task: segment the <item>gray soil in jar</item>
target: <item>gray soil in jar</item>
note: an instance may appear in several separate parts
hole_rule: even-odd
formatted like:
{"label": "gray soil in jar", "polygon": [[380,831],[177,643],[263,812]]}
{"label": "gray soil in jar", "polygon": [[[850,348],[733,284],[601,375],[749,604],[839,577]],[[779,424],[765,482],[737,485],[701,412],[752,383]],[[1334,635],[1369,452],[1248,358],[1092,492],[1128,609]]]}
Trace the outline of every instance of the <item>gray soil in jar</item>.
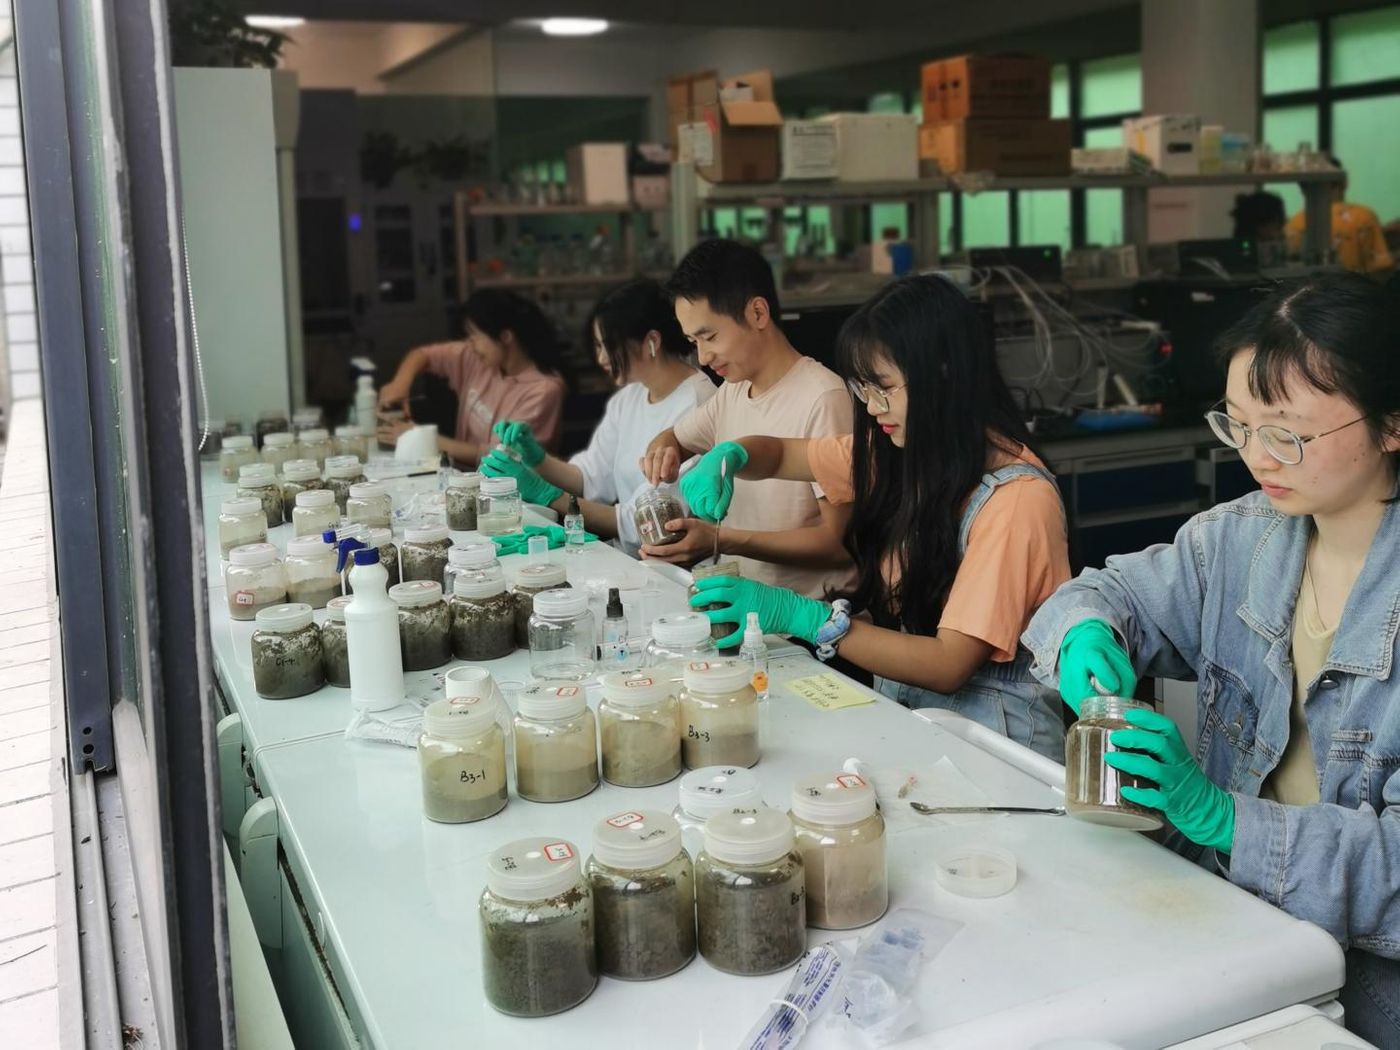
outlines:
{"label": "gray soil in jar", "polygon": [[[386,585],[386,589],[402,581],[400,574],[400,564],[398,548],[393,542],[377,548],[380,556],[380,564],[385,568],[388,578]],[[350,583],[349,576],[352,566],[349,563],[343,571],[345,594],[354,594],[353,587]]]}
{"label": "gray soil in jar", "polygon": [[485,598],[454,598],[451,604],[451,653],[458,659],[471,661],[494,660],[508,655],[516,649],[514,603],[512,595],[504,593]]}
{"label": "gray soil in jar", "polygon": [[566,768],[550,769],[541,762],[527,766],[519,760],[520,745],[517,741],[517,793],[523,798],[538,802],[559,802],[572,801],[590,793],[598,786],[599,780],[597,761],[587,762]]}
{"label": "gray soil in jar", "polygon": [[443,579],[448,560],[448,551],[451,545],[450,539],[423,544],[406,542],[400,547],[400,561],[402,581],[428,580],[440,583]]}
{"label": "gray soil in jar", "polygon": [[648,720],[618,720],[608,717],[602,720],[602,776],[611,784],[626,787],[647,787],[667,782],[678,776],[682,768],[680,739],[674,725]]}
{"label": "gray soil in jar", "polygon": [[685,517],[678,501],[669,496],[659,496],[652,503],[637,507],[633,518],[643,544],[654,546],[668,545],[677,542],[684,533],[667,531],[664,527],[666,522]]}
{"label": "gray soil in jar", "polygon": [[468,823],[488,818],[501,811],[509,801],[503,748],[489,753],[452,753],[425,757],[422,775],[425,816],[432,821],[444,823]]}
{"label": "gray soil in jar", "polygon": [[280,486],[282,505],[282,518],[286,521],[292,520],[292,514],[295,507],[296,495],[304,491],[320,490],[326,487],[325,482],[319,478],[312,478],[304,481],[282,481]]}
{"label": "gray soil in jar", "polygon": [[445,504],[448,528],[454,531],[475,531],[477,527],[476,491],[464,488],[448,488],[445,494]]}
{"label": "gray soil in jar", "polygon": [[341,590],[338,577],[334,583],[326,583],[324,579],[313,579],[288,584],[288,601],[295,603],[306,603],[314,609],[322,609],[330,599],[340,596]]}
{"label": "gray soil in jar", "polygon": [[260,500],[269,528],[280,526],[284,521],[284,506],[280,485],[273,483],[266,486],[251,488],[240,487],[237,491],[239,497],[256,498]]}
{"label": "gray soil in jar", "polygon": [[719,732],[698,729],[692,725],[686,725],[683,732],[682,743],[683,761],[688,769],[696,769],[716,765],[730,765],[748,768],[756,764],[760,757],[759,733],[757,728],[736,732]]}
{"label": "gray soil in jar", "polygon": [[545,1016],[566,1010],[585,1000],[598,983],[591,896],[587,890],[576,886],[560,896],[542,903],[540,911],[564,909],[559,915],[538,914],[529,922],[511,921],[505,917],[483,916],[482,932],[483,976],[486,998],[496,1010],[518,1016]]}
{"label": "gray soil in jar", "polygon": [[696,954],[696,942],[693,882],[688,864],[685,871],[668,875],[664,869],[638,872],[602,871],[590,876],[597,927],[598,970],[606,975],[629,980],[649,980],[666,976],[683,968]]}
{"label": "gray soil in jar", "polygon": [[549,590],[573,588],[567,581],[559,585],[537,589],[517,585],[513,593],[516,606],[515,613],[515,639],[517,647],[523,649],[528,648],[528,623],[533,610],[533,596]]}
{"label": "gray soil in jar", "polygon": [[327,621],[321,627],[321,637],[323,653],[323,667],[327,684],[347,689],[350,683],[347,638],[344,622]]}
{"label": "gray soil in jar", "polygon": [[451,639],[452,617],[445,602],[439,601],[425,605],[397,608],[403,670],[418,671],[436,668],[450,661],[452,656]]}
{"label": "gray soil in jar", "polygon": [[[254,620],[258,611],[273,605],[286,603],[288,594],[285,589],[264,587],[258,588],[241,587],[227,592],[229,616],[231,620],[246,621]],[[251,597],[251,601],[239,602],[239,597]]]}
{"label": "gray soil in jar", "polygon": [[754,975],[776,972],[796,962],[806,949],[804,875],[801,866],[785,858],[766,866],[729,871],[702,863],[696,870],[699,952],[715,967],[731,974]]}
{"label": "gray soil in jar", "polygon": [[366,477],[361,474],[350,478],[331,478],[327,480],[325,487],[329,488],[334,494],[336,503],[342,516],[346,513],[346,504],[351,486],[366,482]]}
{"label": "gray soil in jar", "polygon": [[306,695],[320,689],[324,683],[323,655],[320,633],[314,624],[291,632],[255,631],[252,644],[254,685],[258,695],[267,699],[286,699]]}
{"label": "gray soil in jar", "polygon": [[1155,827],[1161,827],[1161,814],[1121,797],[1121,787],[1151,789],[1157,786],[1154,782],[1119,770],[1103,761],[1103,755],[1121,750],[1112,745],[1109,738],[1113,732],[1133,728],[1125,719],[1080,719],[1066,736],[1066,806],[1075,815],[1094,821],[1096,814],[1101,822],[1112,823],[1129,815],[1152,822]]}
{"label": "gray soil in jar", "polygon": [[829,846],[820,845],[810,839],[799,839],[798,848],[803,858],[806,884],[808,921],[813,927],[832,930],[845,930],[867,925],[882,917],[889,906],[884,834],[865,841]]}

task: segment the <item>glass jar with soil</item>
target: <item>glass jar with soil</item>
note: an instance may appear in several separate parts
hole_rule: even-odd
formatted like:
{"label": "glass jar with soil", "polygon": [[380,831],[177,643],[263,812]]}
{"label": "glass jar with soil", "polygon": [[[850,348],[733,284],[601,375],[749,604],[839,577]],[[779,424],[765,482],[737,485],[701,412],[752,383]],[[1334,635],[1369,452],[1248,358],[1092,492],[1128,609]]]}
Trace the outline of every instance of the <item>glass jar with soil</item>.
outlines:
{"label": "glass jar with soil", "polygon": [[260,500],[269,528],[274,528],[284,523],[283,508],[280,487],[276,478],[274,468],[269,464],[258,462],[245,465],[240,468],[237,493],[239,498],[255,498]]}
{"label": "glass jar with soil", "polygon": [[324,685],[323,653],[320,632],[314,623],[311,607],[301,602],[269,606],[256,613],[256,625],[251,641],[254,686],[258,695],[266,699],[289,699],[313,693]]}
{"label": "glass jar with soil", "polygon": [[686,664],[693,662],[712,662],[718,658],[718,651],[714,643],[709,620],[700,612],[666,614],[656,618],[651,625],[651,638],[646,649],[645,662],[648,668],[665,668],[667,678],[680,682]]}
{"label": "glass jar with soil", "polygon": [[685,517],[682,505],[672,486],[664,484],[650,489],[638,496],[634,503],[634,521],[643,545],[658,546],[670,545],[681,539],[683,532],[667,530],[665,526],[668,522]]}
{"label": "glass jar with soil", "polygon": [[667,782],[679,775],[682,769],[679,721],[679,703],[673,683],[649,672],[612,672],[602,677],[603,697],[597,709],[601,740],[602,777],[610,783],[624,787],[647,787]]}
{"label": "glass jar with soil", "polygon": [[468,473],[455,473],[448,476],[444,500],[448,527],[453,531],[477,531],[477,496],[482,480],[482,475],[474,472]]}
{"label": "glass jar with soil", "polygon": [[400,583],[389,588],[389,595],[397,605],[403,671],[420,671],[439,667],[451,661],[451,615],[442,595],[441,585],[435,581],[420,580]]}
{"label": "glass jar with soil", "polygon": [[343,516],[346,512],[350,489],[367,481],[359,459],[349,456],[333,456],[325,461],[325,470],[327,481],[327,488],[334,493],[336,504]]}
{"label": "glass jar with soil", "polygon": [[875,790],[862,776],[839,772],[804,777],[792,788],[790,817],[794,826],[796,847],[804,862],[808,924],[820,929],[843,930],[864,926],[882,917],[888,906],[885,825],[877,809]]}
{"label": "glass jar with soil", "polygon": [[229,564],[225,573],[225,584],[229,615],[232,620],[247,621],[254,620],[258,612],[268,607],[287,603],[288,583],[285,569],[278,557],[278,549],[270,543],[257,543],[233,548],[229,554]]}
{"label": "glass jar with soil", "polygon": [[271,409],[259,413],[254,429],[256,443],[260,448],[266,446],[267,438],[274,434],[286,433],[289,429],[289,421],[286,411]]}
{"label": "glass jar with soil", "polygon": [[218,534],[222,558],[226,559],[230,551],[236,547],[266,542],[267,536],[267,522],[260,499],[239,497],[222,501],[218,521]]}
{"label": "glass jar with soil", "polygon": [[[739,563],[731,560],[721,562],[715,565],[693,568],[691,572],[693,581],[697,582],[703,579],[719,576],[739,577],[741,573]],[[737,630],[742,630],[743,624],[733,625],[718,623],[711,625],[711,637],[717,641],[727,637]],[[721,604],[715,603],[697,607],[693,611],[705,612],[720,608]],[[692,598],[699,592],[693,583],[687,592],[688,598]],[[729,647],[720,651],[725,655],[732,655],[738,651],[737,647]]]}
{"label": "glass jar with soil", "polygon": [[300,437],[308,431],[324,427],[323,413],[320,408],[309,406],[293,410],[291,430]]}
{"label": "glass jar with soil", "polygon": [[320,627],[326,684],[347,689],[350,683],[347,637],[345,625],[345,608],[351,600],[350,596],[340,596],[327,601],[326,618]]}
{"label": "glass jar with soil", "polygon": [[495,545],[489,542],[460,546],[453,545],[448,551],[448,558],[442,580],[445,593],[450,595],[454,592],[455,580],[458,575],[465,572],[480,571],[494,571],[503,573]]}
{"label": "glass jar with soil", "polygon": [[393,540],[392,531],[388,528],[373,528],[367,530],[366,542],[379,552],[379,559],[388,574],[388,583],[391,587],[401,581],[399,550]]}
{"label": "glass jar with soil", "polygon": [[400,552],[400,561],[403,581],[424,580],[442,582],[447,563],[448,551],[452,545],[448,528],[444,525],[432,525],[406,529]]}
{"label": "glass jar with soil", "polygon": [[673,815],[681,827],[685,847],[696,856],[703,848],[704,828],[709,819],[720,814],[742,810],[751,812],[763,805],[761,783],[751,770],[734,766],[715,766],[686,772],[679,782],[678,799]]}
{"label": "glass jar with soil", "polygon": [[565,802],[584,796],[596,788],[599,781],[597,727],[583,686],[568,682],[547,682],[519,693],[513,729],[516,790],[520,796],[538,802]]}
{"label": "glass jar with soil", "polygon": [[1124,716],[1131,709],[1150,709],[1148,705],[1129,699],[1107,696],[1090,696],[1081,703],[1078,719],[1066,734],[1065,802],[1068,815],[1087,822],[1137,831],[1150,831],[1162,827],[1162,818],[1158,812],[1122,798],[1120,787],[1154,788],[1154,783],[1116,769],[1103,761],[1106,754],[1121,750],[1112,744],[1110,738],[1115,731],[1133,728]]}
{"label": "glass jar with soil", "polygon": [[369,461],[369,432],[367,428],[352,424],[339,426],[335,429],[333,443],[333,453],[338,456],[353,456],[364,462]]}
{"label": "glass jar with soil", "polygon": [[531,675],[538,679],[584,680],[595,672],[596,627],[593,615],[589,608],[589,596],[585,591],[552,589],[533,596],[533,609],[528,624]]}
{"label": "glass jar with soil", "polygon": [[336,553],[333,547],[317,536],[304,536],[288,541],[285,564],[288,586],[288,601],[308,604],[313,609],[324,608],[329,600],[342,594],[341,577],[336,568]]}
{"label": "glass jar with soil", "polygon": [[754,766],[760,759],[760,709],[749,666],[740,660],[695,661],[686,665],[683,674],[683,688],[680,695],[683,760],[688,769],[719,765]]}
{"label": "glass jar with soil", "polygon": [[491,697],[435,700],[424,710],[423,729],[418,746],[425,817],[440,823],[467,823],[491,817],[502,810],[508,801],[505,740],[499,721],[496,701]]}
{"label": "glass jar with soil", "polygon": [[328,459],[334,455],[332,443],[326,430],[320,427],[312,427],[300,431],[298,437],[298,458],[314,460],[320,469],[326,469]]}
{"label": "glass jar with soil", "polygon": [[512,534],[521,530],[523,509],[516,479],[512,477],[486,477],[481,480],[477,493],[477,531],[488,537]]}
{"label": "glass jar with soil", "polygon": [[515,648],[514,619],[514,600],[507,592],[503,574],[497,570],[474,570],[459,574],[454,581],[454,594],[450,604],[452,617],[452,653],[458,659],[474,662],[498,659],[510,654]]}
{"label": "glass jar with soil", "polygon": [[556,563],[543,562],[524,565],[518,572],[513,590],[516,606],[515,620],[516,628],[516,645],[521,648],[527,648],[529,644],[529,623],[533,610],[533,596],[552,590],[572,588],[567,580],[565,566]]}
{"label": "glass jar with soil", "polygon": [[281,481],[280,485],[283,503],[284,520],[293,520],[296,496],[302,492],[324,489],[325,485],[319,470],[314,461],[298,459],[292,459],[283,464]]}
{"label": "glass jar with soil", "polygon": [[259,452],[254,448],[253,439],[250,435],[234,434],[223,438],[219,455],[220,472],[222,480],[229,483],[236,483],[239,478],[239,472],[243,466],[259,462]]}
{"label": "glass jar with soil", "polygon": [[316,489],[297,493],[292,514],[293,533],[297,537],[311,537],[320,538],[327,529],[335,529],[340,519],[339,512],[335,504],[334,495],[327,489]]}
{"label": "glass jar with soil", "polygon": [[268,433],[263,439],[261,453],[261,461],[273,468],[275,472],[280,472],[283,465],[288,461],[296,458],[297,454],[294,437],[290,432],[284,432]]}
{"label": "glass jar with soil", "polygon": [[351,522],[364,524],[372,528],[389,528],[391,524],[392,510],[391,498],[387,488],[380,482],[366,482],[350,486],[345,509],[346,518]]}

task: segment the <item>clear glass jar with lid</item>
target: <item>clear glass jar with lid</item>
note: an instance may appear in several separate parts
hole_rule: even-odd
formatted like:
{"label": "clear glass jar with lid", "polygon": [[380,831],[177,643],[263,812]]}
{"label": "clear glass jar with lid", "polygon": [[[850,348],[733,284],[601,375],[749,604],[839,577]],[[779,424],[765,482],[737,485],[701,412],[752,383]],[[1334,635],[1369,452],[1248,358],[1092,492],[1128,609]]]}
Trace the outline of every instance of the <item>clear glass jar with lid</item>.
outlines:
{"label": "clear glass jar with lid", "polygon": [[400,558],[403,581],[424,580],[443,581],[448,557],[448,552],[452,545],[449,530],[446,525],[429,525],[405,529]]}
{"label": "clear glass jar with lid", "polygon": [[520,693],[517,698],[513,732],[516,790],[521,797],[540,802],[561,802],[573,800],[594,791],[599,782],[598,753],[596,720],[587,703],[585,688],[573,682],[544,682]]}
{"label": "clear glass jar with lid", "polygon": [[665,667],[668,676],[679,682],[685,665],[691,662],[711,662],[717,660],[718,654],[712,635],[710,621],[700,612],[665,614],[653,620],[650,638],[645,655],[646,666],[654,668]]}
{"label": "clear glass jar with lid", "polygon": [[328,600],[326,607],[326,618],[320,627],[323,655],[323,667],[327,684],[346,689],[350,685],[348,649],[344,612],[351,599],[349,595]]}
{"label": "clear glass jar with lid", "polygon": [[285,563],[289,601],[306,604],[313,609],[324,608],[329,601],[342,593],[342,579],[336,568],[336,549],[318,536],[302,536],[288,541]]}
{"label": "clear glass jar with lid", "polygon": [[649,672],[612,672],[602,677],[603,697],[598,708],[603,778],[613,784],[625,787],[648,787],[673,780],[682,771],[679,722],[679,703],[673,683]]}
{"label": "clear glass jar with lid", "polygon": [[793,826],[784,812],[760,806],[755,812],[730,812],[713,816],[705,825],[704,848],[696,862],[696,890],[699,951],[717,969],[738,975],[761,975],[784,969],[798,960],[806,949],[805,881],[802,857],[795,851]]}
{"label": "clear glass jar with lid", "polygon": [[808,924],[820,929],[843,930],[864,926],[879,919],[888,908],[885,826],[877,807],[875,790],[863,777],[841,771],[804,777],[793,784],[790,815],[795,831],[795,844],[804,861]]}
{"label": "clear glass jar with lid", "polygon": [[343,515],[346,511],[346,505],[351,487],[367,482],[359,458],[348,456],[332,456],[325,461],[325,470],[327,481],[327,488],[334,493],[337,506]]}
{"label": "clear glass jar with lid", "polygon": [[385,569],[388,575],[388,582],[390,586],[401,582],[398,546],[394,543],[391,528],[368,528],[366,541],[368,545],[378,550],[380,563]]}
{"label": "clear glass jar with lid", "polygon": [[325,484],[321,477],[320,470],[313,460],[294,459],[283,463],[281,486],[284,514],[284,520],[292,520],[296,497],[302,492],[325,489]]}
{"label": "clear glass jar with lid", "polygon": [[398,607],[398,622],[403,671],[419,671],[438,667],[451,661],[451,615],[442,595],[441,584],[435,581],[419,580],[399,583],[390,587],[388,593]]}
{"label": "clear glass jar with lid", "polygon": [[511,534],[521,530],[523,509],[516,478],[510,477],[483,477],[480,483],[477,495],[477,531],[488,537]]}
{"label": "clear glass jar with lid", "polygon": [[684,666],[681,706],[683,760],[688,769],[717,765],[753,766],[760,758],[760,709],[749,665],[733,660],[694,661]]}
{"label": "clear glass jar with lid", "polygon": [[235,434],[223,437],[219,457],[220,469],[222,480],[229,483],[238,482],[240,468],[246,465],[259,462],[259,455],[253,444],[253,438],[248,435]]}
{"label": "clear glass jar with lid", "polygon": [[567,841],[542,837],[512,841],[489,855],[486,887],[479,902],[484,990],[487,1001],[498,1011],[514,1016],[537,1017],[559,1013],[583,1002],[597,985],[594,911],[592,893],[582,873],[577,849]]}
{"label": "clear glass jar with lid", "polygon": [[667,976],[685,967],[695,955],[696,943],[693,864],[682,844],[679,824],[667,814],[650,810],[636,810],[610,815],[594,826],[594,849],[584,869],[594,897],[599,972],[625,980],[649,980]]}
{"label": "clear glass jar with lid", "polygon": [[441,823],[464,823],[488,818],[503,810],[508,800],[505,742],[494,697],[439,699],[424,709],[423,732],[418,745],[425,817]]}
{"label": "clear glass jar with lid", "polygon": [[751,770],[735,766],[714,766],[689,771],[679,780],[678,803],[672,813],[681,826],[686,848],[696,856],[703,847],[703,829],[709,819],[722,813],[744,810],[752,811],[763,804],[761,783]]}
{"label": "clear glass jar with lid", "polygon": [[503,573],[497,568],[462,571],[454,579],[454,594],[450,604],[452,619],[452,651],[455,658],[474,662],[498,659],[514,652],[514,600],[507,592]]}
{"label": "clear glass jar with lid", "polygon": [[328,529],[335,529],[340,519],[333,493],[326,489],[314,489],[297,493],[291,519],[295,537],[304,537],[311,536],[318,538]]}
{"label": "clear glass jar with lid", "polygon": [[1160,813],[1123,798],[1120,793],[1121,787],[1154,788],[1154,783],[1119,770],[1103,761],[1106,754],[1120,750],[1111,743],[1110,736],[1116,731],[1134,728],[1125,718],[1127,710],[1150,709],[1149,705],[1131,699],[1097,695],[1088,697],[1080,704],[1079,717],[1066,733],[1065,804],[1068,815],[1087,822],[1136,831],[1151,831],[1163,826]]}
{"label": "clear glass jar with lid", "polygon": [[333,451],[336,456],[353,456],[364,462],[369,462],[369,432],[366,428],[353,424],[338,426],[334,431]]}
{"label": "clear glass jar with lid", "polygon": [[271,465],[259,462],[255,462],[240,467],[237,493],[239,497],[260,499],[268,527],[273,528],[280,526],[284,520],[280,486],[277,481],[274,469]]}
{"label": "clear glass jar with lid", "polygon": [[529,643],[528,627],[535,596],[546,591],[571,588],[564,565],[547,562],[525,564],[518,572],[513,590],[516,604],[516,645],[524,649]]}
{"label": "clear glass jar with lid", "polygon": [[296,451],[295,440],[292,434],[285,431],[267,434],[263,439],[261,454],[261,461],[273,467],[275,471],[280,471],[284,463],[296,457]]}
{"label": "clear glass jar with lid", "polygon": [[299,437],[309,430],[324,427],[322,410],[317,407],[304,407],[294,410],[292,417],[292,429]]}
{"label": "clear glass jar with lid", "polygon": [[634,503],[634,522],[643,545],[662,546],[676,543],[684,533],[668,531],[665,526],[668,522],[686,517],[682,505],[673,487],[667,483],[649,489],[637,497]]}
{"label": "clear glass jar with lid", "polygon": [[269,409],[259,413],[254,429],[257,445],[265,446],[267,437],[272,434],[288,432],[289,422],[286,411],[279,409]]}
{"label": "clear glass jar with lid", "polygon": [[267,607],[286,603],[288,586],[286,571],[278,556],[278,549],[270,543],[258,543],[233,548],[229,554],[229,564],[225,572],[225,584],[230,619],[245,621],[254,620],[258,612]]}
{"label": "clear glass jar with lid", "polygon": [[268,527],[260,498],[235,497],[221,502],[218,523],[218,533],[222,557],[226,558],[234,547],[266,542]]}
{"label": "clear glass jar with lid", "polygon": [[[367,546],[372,546],[370,539],[370,530],[362,524],[342,523],[335,528],[335,542],[338,550],[340,544],[347,539],[354,539]],[[350,574],[353,567],[353,558],[347,558],[341,573],[343,584],[343,593],[353,595],[353,587],[349,581]],[[394,582],[391,578],[390,585]]]}
{"label": "clear glass jar with lid", "polygon": [[448,526],[453,531],[475,531],[477,527],[477,496],[483,476],[475,471],[466,473],[455,473],[448,476],[445,497],[445,507]]}
{"label": "clear glass jar with lid", "polygon": [[392,504],[388,489],[381,482],[364,482],[349,486],[345,509],[346,517],[352,522],[365,524],[373,528],[389,528],[391,524]]}
{"label": "clear glass jar with lid", "polygon": [[502,571],[495,545],[489,542],[460,546],[454,545],[448,549],[448,557],[442,580],[445,594],[454,594],[455,579],[460,573],[478,570],[493,570]]}
{"label": "clear glass jar with lid", "polygon": [[531,674],[538,679],[584,680],[595,672],[596,628],[587,593],[581,590],[562,590],[554,589],[533,596],[533,609],[528,625]]}
{"label": "clear glass jar with lid", "polygon": [[290,699],[315,692],[324,685],[323,653],[320,632],[314,623],[311,606],[302,603],[272,605],[258,611],[251,643],[254,685],[258,695],[266,699]]}
{"label": "clear glass jar with lid", "polygon": [[[691,569],[693,582],[687,593],[687,597],[692,598],[699,592],[693,583],[711,577],[738,577],[742,574],[738,562],[730,560],[713,565]],[[743,624],[734,626],[724,623],[716,623],[711,625],[712,636],[716,641],[726,638],[736,630],[742,630]],[[721,604],[716,603],[695,607],[695,611],[705,612],[720,608]],[[721,650],[727,655],[737,651],[737,647]]]}
{"label": "clear glass jar with lid", "polygon": [[327,431],[321,427],[317,426],[300,430],[298,438],[298,458],[314,460],[320,468],[325,469],[327,459],[333,456],[333,446]]}

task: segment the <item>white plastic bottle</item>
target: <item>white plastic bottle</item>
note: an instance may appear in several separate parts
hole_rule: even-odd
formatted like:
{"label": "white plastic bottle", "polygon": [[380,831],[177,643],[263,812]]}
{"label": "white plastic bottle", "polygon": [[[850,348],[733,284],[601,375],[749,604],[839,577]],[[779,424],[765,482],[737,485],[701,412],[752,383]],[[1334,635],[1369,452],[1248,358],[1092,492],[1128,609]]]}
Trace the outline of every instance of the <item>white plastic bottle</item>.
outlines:
{"label": "white plastic bottle", "polygon": [[768,671],[768,651],[756,612],[748,612],[743,641],[739,655],[740,660],[748,664],[752,671],[752,685],[760,701],[766,701],[769,696]]}
{"label": "white plastic bottle", "polygon": [[356,422],[359,426],[370,429],[371,437],[377,420],[377,394],[375,390],[373,375],[362,375],[358,378],[354,399]]}
{"label": "white plastic bottle", "polygon": [[353,549],[354,565],[349,574],[353,595],[345,610],[345,617],[351,700],[356,708],[367,711],[387,710],[404,702],[405,696],[400,646],[397,604],[387,595],[388,573],[380,563],[378,549],[356,549],[348,545],[360,546],[357,540],[345,540],[341,545],[342,558]]}

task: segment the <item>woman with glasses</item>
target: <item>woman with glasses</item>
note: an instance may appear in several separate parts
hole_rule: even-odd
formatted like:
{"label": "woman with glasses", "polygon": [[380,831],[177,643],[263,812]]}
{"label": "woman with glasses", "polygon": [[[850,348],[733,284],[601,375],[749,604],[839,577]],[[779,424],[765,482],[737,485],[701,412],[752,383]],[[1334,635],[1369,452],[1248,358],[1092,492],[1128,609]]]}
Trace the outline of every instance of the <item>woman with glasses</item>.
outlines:
{"label": "woman with glasses", "polygon": [[1349,1028],[1380,1046],[1400,1047],[1400,624],[1398,460],[1400,446],[1400,307],[1383,289],[1359,275],[1328,273],[1274,293],[1222,338],[1227,398],[1207,419],[1221,440],[1239,451],[1262,491],[1202,513],[1183,526],[1174,543],[1119,557],[1061,588],[1037,613],[1023,639],[1035,656],[1034,670],[1074,709],[1098,687],[1129,697],[1140,674],[1198,681],[1197,739],[1188,742],[1171,721],[1150,711],[1127,713],[1133,728],[1113,733],[1110,764],[1151,784],[1121,789],[1125,798],[1161,810],[1176,828],[1175,847],[1215,865],[1237,885],[1332,933],[1347,951],[1348,982],[1342,997]]}
{"label": "woman with glasses", "polygon": [[1063,760],[1063,729],[1058,702],[1029,674],[1029,656],[1017,642],[1032,613],[1069,574],[1065,519],[1057,485],[1031,447],[1027,430],[995,364],[995,354],[976,307],[949,281],[928,275],[894,281],[846,321],[838,339],[843,368],[857,403],[853,435],[805,441],[756,436],[715,446],[681,482],[693,512],[711,521],[724,516],[736,478],[816,481],[831,502],[852,507],[844,541],[858,568],[857,585],[833,603],[748,580],[721,577],[699,580],[693,606],[717,606],[706,613],[713,622],[733,625],[734,634],[719,644],[739,644],[748,613],[755,611],[764,630],[793,635],[817,646],[820,658],[840,657],[873,673],[880,691],[909,706],[951,709],[1058,761]]}

